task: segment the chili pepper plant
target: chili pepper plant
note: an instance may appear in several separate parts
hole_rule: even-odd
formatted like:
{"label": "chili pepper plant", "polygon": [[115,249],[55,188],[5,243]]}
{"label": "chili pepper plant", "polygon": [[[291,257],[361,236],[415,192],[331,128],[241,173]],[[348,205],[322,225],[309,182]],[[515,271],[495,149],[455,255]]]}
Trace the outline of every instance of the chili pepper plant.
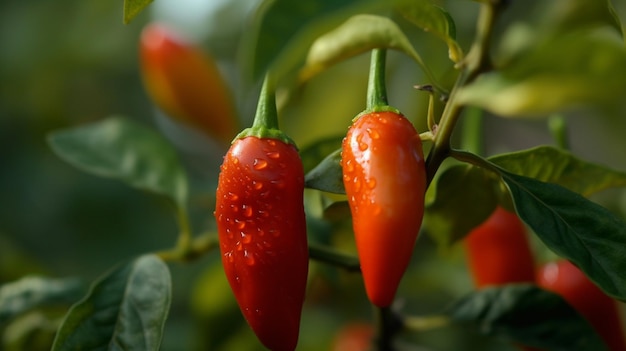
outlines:
{"label": "chili pepper plant", "polygon": [[[160,129],[120,115],[50,133],[49,147],[63,160],[84,171],[120,181],[163,198],[171,208],[179,230],[171,246],[124,260],[86,286],[71,280],[31,276],[0,286],[0,326],[9,325],[27,311],[62,304],[62,317],[51,324],[47,346],[54,350],[330,350],[338,331],[358,323],[369,331],[357,344],[372,350],[625,350],[621,305],[626,299],[626,225],[622,212],[598,194],[617,194],[626,184],[624,168],[605,166],[593,149],[579,149],[580,137],[593,146],[592,134],[572,134],[571,121],[584,117],[589,125],[623,116],[626,87],[626,48],[619,15],[610,1],[402,0],[392,1],[262,0],[244,24],[236,62],[236,81],[224,75],[204,47],[161,23],[150,23],[137,40],[141,80],[160,116],[193,132],[200,131],[216,157],[206,159],[209,177],[194,177],[185,152]],[[583,312],[568,292],[548,283],[550,273],[542,269],[538,285],[536,270],[554,261],[587,279],[594,294],[581,298],[586,304]],[[614,304],[610,338],[590,311]],[[124,21],[129,24],[151,0],[124,0]],[[523,125],[530,122],[543,138],[535,138]],[[194,285],[192,292],[179,287],[181,280]],[[170,318],[188,320],[179,330]],[[506,147],[492,148],[494,134]],[[168,342],[184,328],[184,337]]]}

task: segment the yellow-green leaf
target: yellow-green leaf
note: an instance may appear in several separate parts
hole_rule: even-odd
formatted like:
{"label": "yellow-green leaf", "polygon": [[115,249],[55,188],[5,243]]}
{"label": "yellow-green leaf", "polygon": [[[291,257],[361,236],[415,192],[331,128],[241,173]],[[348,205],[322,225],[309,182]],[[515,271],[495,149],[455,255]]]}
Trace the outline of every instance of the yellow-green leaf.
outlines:
{"label": "yellow-green leaf", "polygon": [[124,0],[123,23],[127,24],[142,11],[145,7],[149,5],[153,0]]}

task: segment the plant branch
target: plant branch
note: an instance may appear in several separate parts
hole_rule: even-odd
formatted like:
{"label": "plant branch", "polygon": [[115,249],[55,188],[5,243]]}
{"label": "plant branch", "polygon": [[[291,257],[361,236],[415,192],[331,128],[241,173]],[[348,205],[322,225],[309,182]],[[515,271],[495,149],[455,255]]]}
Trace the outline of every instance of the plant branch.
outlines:
{"label": "plant branch", "polygon": [[408,316],[404,317],[403,322],[405,329],[413,331],[426,331],[440,328],[449,325],[451,322],[449,317],[441,315],[437,315],[433,316],[420,317],[414,316]]}
{"label": "plant branch", "polygon": [[380,351],[392,351],[394,350],[392,342],[394,336],[402,327],[402,322],[389,306],[382,308],[377,308],[376,311],[377,325],[378,327],[376,340],[375,341],[376,349]]}
{"label": "plant branch", "polygon": [[333,249],[319,245],[309,244],[309,254],[310,258],[318,261],[330,264],[334,266],[340,267],[348,271],[353,272],[360,272],[360,265],[359,261],[357,257],[348,255]]}
{"label": "plant branch", "polygon": [[178,246],[173,249],[159,252],[157,254],[162,260],[170,262],[190,262],[195,260],[207,253],[218,248],[219,248],[219,243],[216,233],[205,233],[198,236],[189,241],[189,245],[183,248],[183,247]]}
{"label": "plant branch", "polygon": [[456,96],[461,88],[470,83],[481,74],[491,69],[492,66],[489,54],[492,35],[497,13],[503,7],[503,3],[499,1],[482,2],[477,23],[477,31],[475,39],[470,51],[466,57],[463,65],[463,69],[459,76],[451,93],[448,102],[445,107],[433,140],[433,146],[426,160],[427,174],[427,183],[431,183],[438,169],[446,158],[450,155],[451,146],[450,141],[455,127],[464,107],[457,102]]}

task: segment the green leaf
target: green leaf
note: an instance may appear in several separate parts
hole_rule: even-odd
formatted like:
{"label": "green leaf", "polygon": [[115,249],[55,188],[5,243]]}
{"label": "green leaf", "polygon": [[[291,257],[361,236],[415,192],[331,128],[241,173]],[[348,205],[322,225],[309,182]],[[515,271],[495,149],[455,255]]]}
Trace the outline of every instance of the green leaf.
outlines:
{"label": "green leaf", "polygon": [[334,201],[324,208],[323,215],[323,219],[330,221],[338,221],[346,219],[351,217],[351,212],[348,201]]}
{"label": "green leaf", "polygon": [[255,81],[271,69],[275,77],[279,79],[297,67],[305,56],[308,49],[316,38],[337,25],[351,15],[370,10],[390,9],[395,1],[381,0],[301,0],[297,1],[287,0],[267,0],[262,3],[253,20],[252,27],[247,30],[248,36],[243,39],[242,56],[250,61],[244,62],[244,72]]}
{"label": "green leaf", "polygon": [[306,174],[316,166],[325,158],[330,154],[341,148],[343,137],[343,135],[338,135],[316,140],[315,142],[303,148],[301,148],[299,153],[302,160],[304,171]]}
{"label": "green leaf", "polygon": [[474,326],[480,333],[490,336],[504,337],[526,346],[530,346],[553,351],[593,351],[608,350],[601,339],[585,319],[572,308],[562,297],[529,284],[512,284],[507,286],[487,288],[472,292],[458,300],[447,310],[447,314],[455,322]]}
{"label": "green leaf", "polygon": [[569,152],[549,146],[540,146],[531,149],[494,156],[488,159],[493,163],[515,174],[533,178],[540,181],[558,184],[584,196],[588,196],[592,194],[609,188],[626,186],[626,173],[616,171],[606,167],[579,159]]}
{"label": "green leaf", "polygon": [[350,18],[338,27],[318,38],[310,48],[305,64],[300,73],[301,80],[307,80],[338,62],[369,51],[376,48],[382,48],[395,49],[405,53],[411,57],[423,67],[423,61],[399,26],[389,18],[375,15],[359,14]]}
{"label": "green leaf", "polygon": [[167,316],[171,300],[171,279],[168,267],[156,255],[144,255],[127,264],[120,267],[105,275],[95,282],[87,296],[72,307],[66,316],[59,330],[52,347],[52,351],[74,350],[158,350],[161,342],[164,324]]}
{"label": "green leaf", "polygon": [[135,17],[146,7],[154,0],[124,0],[124,4],[123,19],[124,24],[128,24]]}
{"label": "green leaf", "polygon": [[0,286],[0,326],[12,318],[23,313],[42,306],[71,304],[78,300],[84,292],[84,286],[79,280],[74,278],[58,279],[34,276],[27,276],[16,281]]}
{"label": "green leaf", "polygon": [[340,148],[326,157],[322,162],[305,175],[305,186],[308,188],[315,189],[327,192],[341,194],[345,194],[345,189],[343,183],[343,176],[342,169],[340,164],[341,160],[341,150]]}
{"label": "green leaf", "polygon": [[584,0],[554,0],[556,1],[543,2],[542,5],[546,7],[542,10],[544,23],[546,21],[546,26],[556,32],[566,32],[579,29],[582,27],[592,27],[605,26],[614,29],[617,33],[622,34],[622,25],[610,0],[596,0],[592,1]]}
{"label": "green leaf", "polygon": [[559,255],[568,259],[578,266],[585,274],[608,294],[620,300],[626,300],[626,277],[623,273],[626,269],[626,224],[608,210],[561,186],[540,181],[500,170],[503,181],[507,184],[519,216],[549,248]]}
{"label": "green leaf", "polygon": [[185,171],[180,162],[176,152],[169,142],[159,134],[125,118],[119,117],[112,117],[102,121],[72,129],[54,132],[49,136],[48,140],[54,152],[64,160],[82,170],[99,176],[117,179],[135,187],[168,196],[174,200],[181,208],[185,208],[188,192],[188,185]]}
{"label": "green leaf", "polygon": [[626,50],[621,39],[611,31],[600,29],[599,30],[573,31],[555,36],[531,46],[501,65],[502,69],[479,76],[475,81],[459,90],[458,101],[463,104],[478,106],[499,115],[507,117],[522,116],[547,116],[552,113],[582,106],[609,106],[621,100],[621,92],[626,89]]}
{"label": "green leaf", "polygon": [[413,1],[400,9],[400,13],[408,20],[417,26],[433,34],[441,39],[447,44],[449,51],[449,56],[452,61],[456,63],[460,62],[463,57],[462,49],[456,41],[456,26],[453,19],[446,10],[427,1]]}
{"label": "green leaf", "polygon": [[493,211],[499,200],[495,189],[500,181],[491,173],[480,168],[467,165],[454,165],[444,171],[438,178],[434,187],[430,187],[429,196],[431,200],[427,202],[424,215],[424,227],[441,248],[445,248],[466,236],[471,230],[483,222]]}

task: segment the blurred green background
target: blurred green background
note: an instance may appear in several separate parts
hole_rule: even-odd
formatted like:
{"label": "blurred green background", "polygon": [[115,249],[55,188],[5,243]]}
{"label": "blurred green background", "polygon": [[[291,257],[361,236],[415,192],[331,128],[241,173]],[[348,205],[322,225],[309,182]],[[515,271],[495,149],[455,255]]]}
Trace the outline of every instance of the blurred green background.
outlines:
{"label": "blurred green background", "polygon": [[[78,277],[88,283],[112,266],[140,254],[170,247],[176,241],[176,219],[169,204],[163,198],[132,189],[118,182],[81,173],[55,156],[45,141],[48,132],[100,120],[112,114],[125,115],[167,135],[184,158],[194,190],[191,205],[195,233],[214,229],[212,192],[223,150],[216,150],[213,144],[158,115],[143,89],[138,68],[138,39],[143,25],[154,20],[167,22],[198,42],[216,58],[234,92],[243,123],[247,126],[254,114],[257,88],[245,83],[240,71],[238,52],[243,31],[258,0],[157,0],[129,25],[122,25],[122,1],[32,0],[27,1],[5,0],[0,5],[0,285],[33,273],[53,277]],[[242,320],[221,271],[216,251],[189,265],[171,264],[174,299],[162,350],[254,350],[257,344]],[[291,95],[281,112],[284,128],[302,148],[321,137],[341,135],[346,130],[351,118],[364,108],[368,59],[364,54],[331,68]],[[299,350],[326,350],[339,327],[353,321],[372,319],[359,276],[313,263],[311,287],[303,318]],[[435,313],[454,297],[472,289],[460,249],[439,255],[427,235],[421,237],[412,267],[399,291],[407,312],[419,314]],[[574,113],[568,116],[573,152],[584,158],[626,172],[624,105],[619,113],[592,116]],[[486,116],[484,141],[487,154],[516,150],[540,144],[553,143],[544,120],[507,120]],[[394,51],[389,56],[388,91],[391,102],[425,131],[424,114],[427,100],[411,87],[425,82],[416,64]],[[436,350],[506,350],[505,343],[489,342],[465,331],[448,328],[417,336],[405,335],[406,339],[416,339]],[[451,70],[445,46],[434,37],[406,26],[414,45],[439,77]],[[470,1],[442,1],[457,23],[458,40],[466,52],[473,33],[477,4]],[[598,195],[599,201],[622,216],[626,211],[626,198],[620,189]],[[532,15],[528,7],[516,3],[499,24],[503,29],[510,21]],[[350,248],[349,228],[335,232],[337,241]],[[625,1],[614,2],[622,20],[626,17]]]}

